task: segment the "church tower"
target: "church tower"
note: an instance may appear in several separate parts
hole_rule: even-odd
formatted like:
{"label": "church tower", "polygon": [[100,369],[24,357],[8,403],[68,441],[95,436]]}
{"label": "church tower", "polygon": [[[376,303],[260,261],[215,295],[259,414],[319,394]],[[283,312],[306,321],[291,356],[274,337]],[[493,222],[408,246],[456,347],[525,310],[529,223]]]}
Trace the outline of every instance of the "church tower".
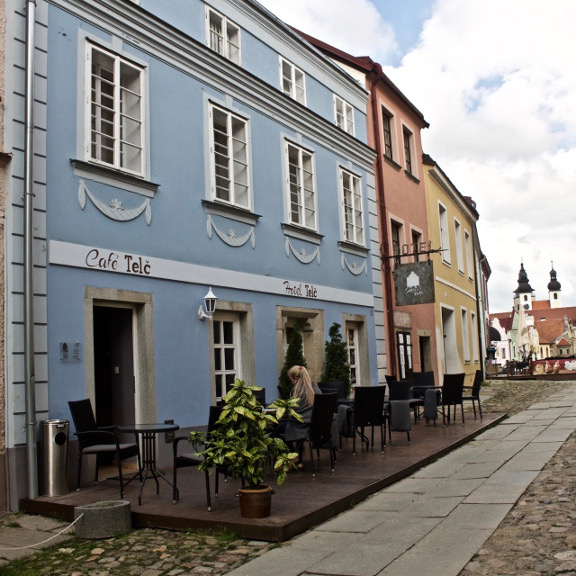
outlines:
{"label": "church tower", "polygon": [[515,293],[514,302],[514,310],[518,312],[521,308],[527,311],[532,310],[532,303],[534,299],[534,291],[531,287],[527,275],[522,262],[518,278],[518,286],[514,292]]}
{"label": "church tower", "polygon": [[560,298],[561,286],[557,279],[557,274],[553,267],[553,261],[552,264],[552,268],[550,272],[550,282],[548,283],[549,301],[551,308],[560,308],[562,307]]}

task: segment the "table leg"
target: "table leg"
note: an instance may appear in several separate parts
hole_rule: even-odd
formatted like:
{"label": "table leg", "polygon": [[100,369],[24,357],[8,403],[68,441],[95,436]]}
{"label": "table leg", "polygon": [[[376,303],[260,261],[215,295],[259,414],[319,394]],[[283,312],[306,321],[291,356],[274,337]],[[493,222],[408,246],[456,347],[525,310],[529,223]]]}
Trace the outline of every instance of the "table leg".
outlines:
{"label": "table leg", "polygon": [[160,488],[158,478],[162,478],[166,482],[173,487],[173,485],[156,466],[157,455],[156,452],[156,432],[147,432],[142,435],[142,469],[143,475],[138,494],[138,504],[141,505],[141,495],[146,481],[149,476],[153,478],[156,484],[157,494],[159,494],[159,490]]}

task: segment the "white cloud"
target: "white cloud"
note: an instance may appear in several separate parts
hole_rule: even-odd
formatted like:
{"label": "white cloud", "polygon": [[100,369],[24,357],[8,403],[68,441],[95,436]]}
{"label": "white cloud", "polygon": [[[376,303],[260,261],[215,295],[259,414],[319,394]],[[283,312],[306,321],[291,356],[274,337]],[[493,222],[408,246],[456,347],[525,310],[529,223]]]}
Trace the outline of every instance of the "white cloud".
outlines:
{"label": "white cloud", "polygon": [[303,0],[259,0],[261,4],[286,23],[331,45],[357,56],[380,54],[386,58],[397,49],[393,28],[384,19],[372,2],[365,0]]}

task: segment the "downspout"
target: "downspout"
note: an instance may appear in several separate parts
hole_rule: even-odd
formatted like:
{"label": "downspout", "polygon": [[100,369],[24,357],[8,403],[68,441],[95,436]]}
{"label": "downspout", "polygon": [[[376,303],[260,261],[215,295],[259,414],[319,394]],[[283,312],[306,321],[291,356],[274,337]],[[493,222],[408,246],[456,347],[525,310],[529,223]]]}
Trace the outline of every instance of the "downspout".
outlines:
{"label": "downspout", "polygon": [[37,432],[35,392],[34,346],[33,279],[33,201],[34,193],[33,166],[34,152],[33,148],[34,126],[34,76],[35,30],[36,0],[27,0],[26,11],[26,28],[25,131],[24,199],[25,222],[24,231],[24,290],[25,356],[26,433],[27,445],[28,498],[36,498],[38,494],[37,448],[36,438]]}
{"label": "downspout", "polygon": [[391,367],[398,378],[395,343],[394,320],[392,294],[392,272],[390,264],[390,247],[387,222],[387,211],[386,207],[383,170],[383,158],[384,154],[380,137],[378,104],[376,94],[376,86],[383,76],[382,66],[375,61],[371,72],[374,76],[370,88],[370,96],[372,111],[373,132],[375,137],[376,159],[376,172],[379,192],[377,196],[379,226],[382,236],[382,252],[384,272],[385,306],[385,312],[388,346],[388,353],[391,359],[386,365]]}

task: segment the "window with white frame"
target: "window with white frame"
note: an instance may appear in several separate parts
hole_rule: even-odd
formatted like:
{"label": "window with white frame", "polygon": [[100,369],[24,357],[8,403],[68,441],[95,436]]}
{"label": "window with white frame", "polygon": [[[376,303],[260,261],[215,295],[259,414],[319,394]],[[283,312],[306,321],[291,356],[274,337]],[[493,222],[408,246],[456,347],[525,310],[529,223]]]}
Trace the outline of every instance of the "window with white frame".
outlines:
{"label": "window with white frame", "polygon": [[214,105],[210,105],[210,124],[212,171],[212,195],[213,199],[229,203],[247,209],[251,209],[249,159],[248,146],[248,124],[247,120],[229,111]]}
{"label": "window with white frame", "polygon": [[347,241],[359,244],[364,245],[364,231],[362,202],[361,179],[347,170],[340,169],[340,181],[342,193],[343,214],[344,226],[344,236]]}
{"label": "window with white frame", "polygon": [[462,231],[461,226],[459,221],[455,219],[454,222],[454,230],[456,247],[456,251],[458,271],[462,273],[464,272],[464,260],[462,240]]}
{"label": "window with white frame", "polygon": [[384,138],[384,154],[388,159],[393,159],[393,138],[392,125],[393,115],[389,111],[382,107],[383,134]]}
{"label": "window with white frame", "polygon": [[413,134],[408,128],[404,127],[403,130],[404,150],[405,160],[405,170],[410,174],[414,174],[413,168],[412,155],[412,146]]}
{"label": "window with white frame", "polygon": [[348,357],[350,368],[350,375],[351,385],[353,386],[361,382],[360,373],[360,363],[359,344],[358,331],[356,323],[349,323],[346,324],[346,336],[348,351]]}
{"label": "window with white frame", "polygon": [[242,378],[240,371],[240,350],[239,323],[238,318],[232,314],[219,314],[215,313],[212,323],[215,397],[217,401],[221,400],[231,388],[237,378]]}
{"label": "window with white frame", "polygon": [[396,221],[391,221],[390,226],[391,232],[392,252],[395,257],[395,263],[398,267],[401,263],[401,258],[400,258],[402,247],[402,229],[403,225]]}
{"label": "window with white frame", "polygon": [[286,143],[286,155],[288,167],[289,219],[290,223],[316,230],[316,198],[314,176],[314,161],[313,154],[302,148],[290,143]]}
{"label": "window with white frame", "polygon": [[416,230],[412,230],[412,252],[414,256],[414,262],[418,262],[420,259],[419,253],[421,248],[422,234]]}
{"label": "window with white frame", "polygon": [[470,342],[468,320],[468,314],[466,309],[461,309],[462,335],[463,358],[464,362],[470,363]]}
{"label": "window with white frame", "polygon": [[473,278],[473,266],[472,253],[471,238],[469,233],[465,230],[464,234],[465,240],[466,265],[468,278],[471,279]]}
{"label": "window with white frame", "polygon": [[472,354],[474,363],[479,361],[479,348],[477,328],[476,321],[476,314],[472,311],[470,315],[471,317],[472,341]]}
{"label": "window with white frame", "polygon": [[281,88],[283,92],[291,97],[298,102],[302,104],[306,104],[305,91],[305,77],[303,72],[291,63],[280,57],[280,70]]}
{"label": "window with white frame", "polygon": [[207,7],[207,38],[208,46],[213,50],[236,64],[240,64],[241,60],[240,28],[224,16]]}
{"label": "window with white frame", "polygon": [[448,220],[448,216],[447,211],[445,207],[439,204],[439,215],[440,235],[442,255],[442,258],[445,263],[449,264],[451,263],[450,244],[449,239]]}
{"label": "window with white frame", "polygon": [[350,104],[338,96],[334,95],[335,117],[336,125],[345,131],[353,135],[354,135],[354,109]]}
{"label": "window with white frame", "polygon": [[144,156],[144,106],[143,83],[144,72],[143,68],[113,53],[88,43],[87,48],[87,58],[89,69],[89,90],[90,96],[87,100],[90,138],[87,154],[90,161],[140,176],[144,176],[145,169]]}

